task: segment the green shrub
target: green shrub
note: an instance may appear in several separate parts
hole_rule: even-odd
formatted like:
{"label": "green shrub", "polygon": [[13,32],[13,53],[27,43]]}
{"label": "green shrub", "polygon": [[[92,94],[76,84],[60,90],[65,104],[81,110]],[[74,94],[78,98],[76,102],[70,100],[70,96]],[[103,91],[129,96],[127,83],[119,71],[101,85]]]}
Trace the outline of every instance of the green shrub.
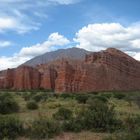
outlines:
{"label": "green shrub", "polygon": [[45,93],[39,93],[35,95],[31,98],[37,102],[44,101],[46,101],[48,99],[48,95]]}
{"label": "green shrub", "polygon": [[75,118],[71,118],[71,119],[63,122],[63,127],[64,131],[78,132],[80,132],[84,127],[83,128],[83,123],[81,119]]}
{"label": "green shrub", "polygon": [[94,102],[92,101],[96,100],[106,103],[108,102],[108,100],[105,96],[99,95],[95,96],[91,96],[93,97],[89,98],[89,100],[87,100],[87,104],[89,102]]}
{"label": "green shrub", "polygon": [[61,98],[62,93],[61,95],[57,93],[54,93],[52,94],[54,98],[55,97],[57,100],[60,96]]}
{"label": "green shrub", "polygon": [[47,106],[48,106],[49,109],[54,109],[58,108],[62,106],[61,103],[57,102],[49,102]]}
{"label": "green shrub", "polygon": [[72,118],[72,111],[70,109],[62,107],[60,107],[58,111],[54,114],[53,115],[54,118],[58,120],[67,120]]}
{"label": "green shrub", "polygon": [[114,95],[111,93],[103,93],[99,96],[102,96],[108,99],[109,99]]}
{"label": "green shrub", "polygon": [[131,97],[131,101],[133,101],[139,108],[140,110],[140,96],[135,96],[137,97]]}
{"label": "green shrub", "polygon": [[82,113],[80,118],[83,118],[85,125],[87,129],[93,129],[99,131],[106,131],[106,130],[110,131],[114,131],[115,129],[119,129],[120,121],[117,120],[115,116],[114,106],[110,105],[109,105],[105,102],[102,101],[98,99],[92,99],[88,101],[89,107],[89,109],[88,109],[83,112]]}
{"label": "green shrub", "polygon": [[125,130],[128,131],[133,132],[134,131],[138,128],[140,128],[140,116],[139,115],[137,116],[132,116],[134,117],[128,116],[125,120],[124,118],[124,122]]}
{"label": "green shrub", "polygon": [[76,96],[75,95],[70,93],[64,93],[59,96],[65,99],[69,98],[72,99]]}
{"label": "green shrub", "polygon": [[6,139],[6,138],[11,140],[15,140],[14,139],[22,134],[23,130],[22,124],[20,120],[14,116],[0,116],[0,139],[3,140],[1,139]]}
{"label": "green shrub", "polygon": [[78,94],[80,95],[77,94],[76,96],[76,100],[80,103],[81,103],[85,104],[89,97],[89,95],[83,94],[84,95],[80,94],[82,95]]}
{"label": "green shrub", "polygon": [[131,116],[127,117],[128,118],[124,119],[124,126],[123,131],[120,132],[113,136],[105,138],[104,140],[139,140],[140,138],[140,116],[136,116],[130,117]]}
{"label": "green shrub", "polygon": [[89,92],[86,94],[93,95],[98,95],[100,93],[98,92]]}
{"label": "green shrub", "polygon": [[[88,100],[87,105],[89,105],[84,107],[86,108],[82,108],[82,110],[76,114],[74,114],[76,115],[68,120],[64,121],[63,122],[63,127],[65,131],[80,132],[78,131],[85,130],[104,131],[108,131],[113,132],[111,131],[119,130],[121,127],[121,121],[117,120],[115,116],[116,116],[114,109],[114,106],[110,105],[108,105],[108,103],[103,101],[96,98],[94,99],[92,99]],[[62,118],[61,119],[62,121]]]}
{"label": "green shrub", "polygon": [[61,126],[57,121],[53,120],[49,120],[45,118],[38,118],[40,119],[34,120],[31,124],[31,125],[28,129],[29,137],[36,139],[46,139],[51,138],[57,135],[61,132]]}
{"label": "green shrub", "polygon": [[15,100],[14,100],[13,96],[7,93],[4,93],[0,94],[0,114],[8,114],[16,112],[20,111],[19,110],[19,106]]}
{"label": "green shrub", "polygon": [[30,100],[32,95],[31,94],[30,92],[23,92],[22,94],[22,98],[23,97],[25,101],[29,101]]}
{"label": "green shrub", "polygon": [[136,131],[132,133],[133,132],[123,132],[116,134],[116,135],[104,138],[103,140],[140,140],[140,129],[136,129],[138,130],[134,130]]}
{"label": "green shrub", "polygon": [[32,110],[34,110],[38,109],[38,104],[34,101],[28,101],[26,105],[27,109]]}
{"label": "green shrub", "polygon": [[121,93],[115,93],[114,92],[113,97],[119,99],[123,99],[127,96],[125,94]]}

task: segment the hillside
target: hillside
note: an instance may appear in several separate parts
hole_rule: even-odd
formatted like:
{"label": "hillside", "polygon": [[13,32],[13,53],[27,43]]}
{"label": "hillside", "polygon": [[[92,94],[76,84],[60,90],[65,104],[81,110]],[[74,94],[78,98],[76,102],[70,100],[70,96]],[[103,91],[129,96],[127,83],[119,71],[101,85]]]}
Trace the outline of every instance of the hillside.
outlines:
{"label": "hillside", "polygon": [[76,59],[81,60],[81,59],[83,60],[86,54],[89,54],[90,52],[83,49],[77,48],[73,47],[75,48],[61,49],[55,51],[49,52],[48,52],[42,55],[36,57],[24,63],[23,65],[34,66],[38,65],[39,64],[45,64],[49,62],[56,61],[54,60],[59,60],[63,58],[64,59],[72,59],[76,60],[74,59],[78,60]]}
{"label": "hillside", "polygon": [[[104,91],[131,91],[140,90],[140,62],[134,59],[123,52],[114,48],[109,48],[106,50],[98,52],[93,52],[89,53],[82,49],[72,48],[73,49],[60,50],[44,55],[48,58],[45,64],[36,63],[37,65],[34,65],[35,63],[31,63],[35,67],[24,65],[30,62],[28,62],[23,65],[15,69],[9,69],[0,75],[0,89],[6,89],[26,90],[33,89],[47,89],[52,90],[56,92],[81,92]],[[35,57],[34,62],[36,58]]]}

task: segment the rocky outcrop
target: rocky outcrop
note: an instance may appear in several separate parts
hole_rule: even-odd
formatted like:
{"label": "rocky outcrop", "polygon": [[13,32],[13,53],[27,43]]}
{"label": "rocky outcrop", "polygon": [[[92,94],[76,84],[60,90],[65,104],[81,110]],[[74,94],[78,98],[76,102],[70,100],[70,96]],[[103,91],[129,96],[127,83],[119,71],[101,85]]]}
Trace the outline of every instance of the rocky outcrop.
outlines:
{"label": "rocky outcrop", "polygon": [[13,87],[14,83],[14,69],[8,69],[4,71],[1,71],[0,74],[0,88],[3,89],[1,88],[6,89],[11,89]]}
{"label": "rocky outcrop", "polygon": [[81,92],[104,91],[125,91],[140,90],[140,62],[136,60],[124,53],[114,48],[110,48],[104,51],[91,53],[86,55],[84,60],[79,60],[61,59],[45,64],[40,64],[33,68],[28,66],[21,66],[15,69],[9,69],[0,73],[0,89],[7,88],[20,90],[27,89],[37,89],[41,88],[54,90],[56,92]]}
{"label": "rocky outcrop", "polygon": [[43,89],[48,89],[55,90],[55,81],[57,77],[57,72],[54,67],[55,66],[51,66],[47,68],[42,75],[40,88]]}
{"label": "rocky outcrop", "polygon": [[67,65],[62,66],[62,68],[58,74],[58,77],[56,81],[57,85],[56,90],[58,92],[64,91],[62,92],[79,92],[106,91],[110,91],[115,90],[119,91],[140,90],[140,84],[139,86],[140,80],[140,63],[124,53],[116,49],[112,48],[110,48],[105,51],[97,52],[86,55],[85,60],[83,63],[76,67],[72,65],[67,64]]}
{"label": "rocky outcrop", "polygon": [[69,64],[68,61],[66,61],[62,60],[61,64],[58,70],[57,71],[57,75],[58,75],[56,80],[55,83],[56,83],[55,90],[57,92],[61,92],[59,91],[64,92],[72,92],[72,84],[74,77],[75,70],[74,69],[72,66],[72,65]]}
{"label": "rocky outcrop", "polygon": [[5,74],[5,71],[0,71],[0,89],[3,89],[4,87]]}
{"label": "rocky outcrop", "polygon": [[5,74],[4,88],[7,89],[11,89],[14,85],[15,69],[8,69]]}
{"label": "rocky outcrop", "polygon": [[33,89],[39,89],[40,87],[40,74],[37,69],[27,66],[20,66],[22,67],[18,67],[15,72],[14,82],[14,86],[13,89],[21,90],[28,89],[26,90]]}
{"label": "rocky outcrop", "polygon": [[0,80],[0,89],[4,89],[4,79],[2,77]]}

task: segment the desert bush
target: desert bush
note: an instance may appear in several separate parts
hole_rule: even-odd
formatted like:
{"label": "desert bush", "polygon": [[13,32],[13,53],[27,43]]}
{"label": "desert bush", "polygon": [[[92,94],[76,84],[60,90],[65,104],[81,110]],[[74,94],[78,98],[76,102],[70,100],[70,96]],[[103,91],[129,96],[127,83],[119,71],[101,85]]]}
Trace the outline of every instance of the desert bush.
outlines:
{"label": "desert bush", "polygon": [[95,96],[91,96],[93,97],[89,98],[89,100],[87,100],[87,103],[91,101],[92,102],[94,100],[96,100],[106,103],[108,102],[108,100],[105,96],[99,95]]}
{"label": "desert bush", "polygon": [[139,108],[140,110],[140,96],[135,96],[137,97],[131,97],[131,101],[133,101]]}
{"label": "desert bush", "polygon": [[83,112],[82,113],[80,118],[83,118],[86,128],[87,129],[93,129],[101,131],[114,131],[115,129],[119,129],[120,121],[117,120],[115,116],[114,106],[113,105],[109,105],[105,102],[101,101],[103,100],[96,99],[92,99],[88,101],[89,109],[88,109]]}
{"label": "desert bush", "polygon": [[137,116],[133,116],[132,118],[132,116],[128,116],[128,117],[124,119],[124,124],[126,132],[127,131],[133,132],[134,131],[138,128],[140,128],[140,117],[138,114]]}
{"label": "desert bush", "polygon": [[13,96],[8,93],[3,93],[1,94],[0,95],[0,113],[3,114],[8,114],[12,113],[17,112],[19,111],[19,107],[18,103],[14,100]]}
{"label": "desert bush", "polygon": [[75,99],[80,103],[81,103],[85,104],[89,97],[89,95],[83,94],[77,94]]}
{"label": "desert bush", "polygon": [[108,99],[109,99],[113,96],[112,93],[101,93],[100,96],[102,96]]}
{"label": "desert bush", "polygon": [[76,115],[68,120],[64,121],[63,122],[63,127],[65,131],[80,132],[78,131],[85,130],[104,131],[108,131],[113,132],[111,131],[119,130],[121,127],[121,121],[117,120],[115,116],[114,106],[112,105],[108,105],[108,103],[103,101],[96,98],[95,99],[91,99],[87,101],[88,106],[86,106],[79,111]]}
{"label": "desert bush", "polygon": [[54,93],[52,94],[54,98],[55,97],[57,100],[60,96],[61,98],[61,95],[57,93]]}
{"label": "desert bush", "polygon": [[75,95],[70,93],[64,93],[59,96],[65,99],[69,98],[72,99],[76,96]]}
{"label": "desert bush", "polygon": [[114,136],[111,136],[104,139],[105,140],[139,140],[140,138],[140,116],[135,116],[131,117],[129,116],[125,119],[124,120],[124,127],[123,131],[120,132],[115,134]]}
{"label": "desert bush", "polygon": [[115,135],[104,138],[103,140],[139,140],[140,138],[140,129],[136,129],[138,130],[134,130],[136,131],[132,133],[133,132],[123,132],[116,134]]}
{"label": "desert bush", "polygon": [[27,101],[31,100],[31,96],[32,96],[30,92],[23,92],[22,94],[22,98],[23,97],[25,101]]}
{"label": "desert bush", "polygon": [[125,94],[121,93],[115,93],[114,92],[113,97],[119,99],[123,99],[127,96]]}
{"label": "desert bush", "polygon": [[40,102],[42,99],[42,95],[40,94],[36,94],[38,95],[35,95],[31,98],[34,100],[36,101],[34,102]]}
{"label": "desert bush", "polygon": [[62,127],[63,125],[63,130],[66,131],[76,132],[80,132],[84,127],[83,125],[84,125],[82,120],[77,117],[78,118],[72,118],[69,120],[65,121],[61,124],[63,124]]}
{"label": "desert bush", "polygon": [[98,92],[88,92],[89,95],[98,95],[100,93]]}
{"label": "desert bush", "polygon": [[26,105],[27,109],[32,110],[34,110],[38,109],[38,104],[34,101],[28,101]]}
{"label": "desert bush", "polygon": [[21,135],[23,131],[22,123],[17,117],[13,116],[7,116],[3,115],[5,116],[0,116],[0,138],[1,140],[6,139],[15,140],[15,138]]}
{"label": "desert bush", "polygon": [[71,110],[67,108],[62,107],[61,106],[55,114],[53,114],[53,117],[57,120],[67,120],[71,119],[73,114]]}
{"label": "desert bush", "polygon": [[40,117],[40,118],[37,119],[33,121],[28,129],[29,137],[35,139],[46,139],[51,138],[57,135],[61,132],[61,126],[57,121],[53,120],[49,120],[45,118]]}
{"label": "desert bush", "polygon": [[62,106],[60,102],[52,102],[53,100],[52,101],[47,104],[49,105],[47,105],[49,109],[54,109],[58,108]]}
{"label": "desert bush", "polygon": [[44,101],[46,101],[47,100],[49,95],[46,93],[38,93],[31,98],[37,102]]}

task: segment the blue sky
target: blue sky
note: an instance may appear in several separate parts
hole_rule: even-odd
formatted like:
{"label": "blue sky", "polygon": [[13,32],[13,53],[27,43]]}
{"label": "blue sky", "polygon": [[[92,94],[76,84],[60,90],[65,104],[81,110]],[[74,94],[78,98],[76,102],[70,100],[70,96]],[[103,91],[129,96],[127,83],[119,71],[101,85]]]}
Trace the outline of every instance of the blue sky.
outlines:
{"label": "blue sky", "polygon": [[82,48],[93,51],[99,51],[106,48],[111,47],[115,47],[122,50],[131,55],[140,61],[140,19],[139,10],[140,0],[74,0],[10,0],[0,0],[0,61],[1,69],[9,68],[15,67],[24,62],[34,57],[43,53],[61,48],[73,47],[77,47]]}

